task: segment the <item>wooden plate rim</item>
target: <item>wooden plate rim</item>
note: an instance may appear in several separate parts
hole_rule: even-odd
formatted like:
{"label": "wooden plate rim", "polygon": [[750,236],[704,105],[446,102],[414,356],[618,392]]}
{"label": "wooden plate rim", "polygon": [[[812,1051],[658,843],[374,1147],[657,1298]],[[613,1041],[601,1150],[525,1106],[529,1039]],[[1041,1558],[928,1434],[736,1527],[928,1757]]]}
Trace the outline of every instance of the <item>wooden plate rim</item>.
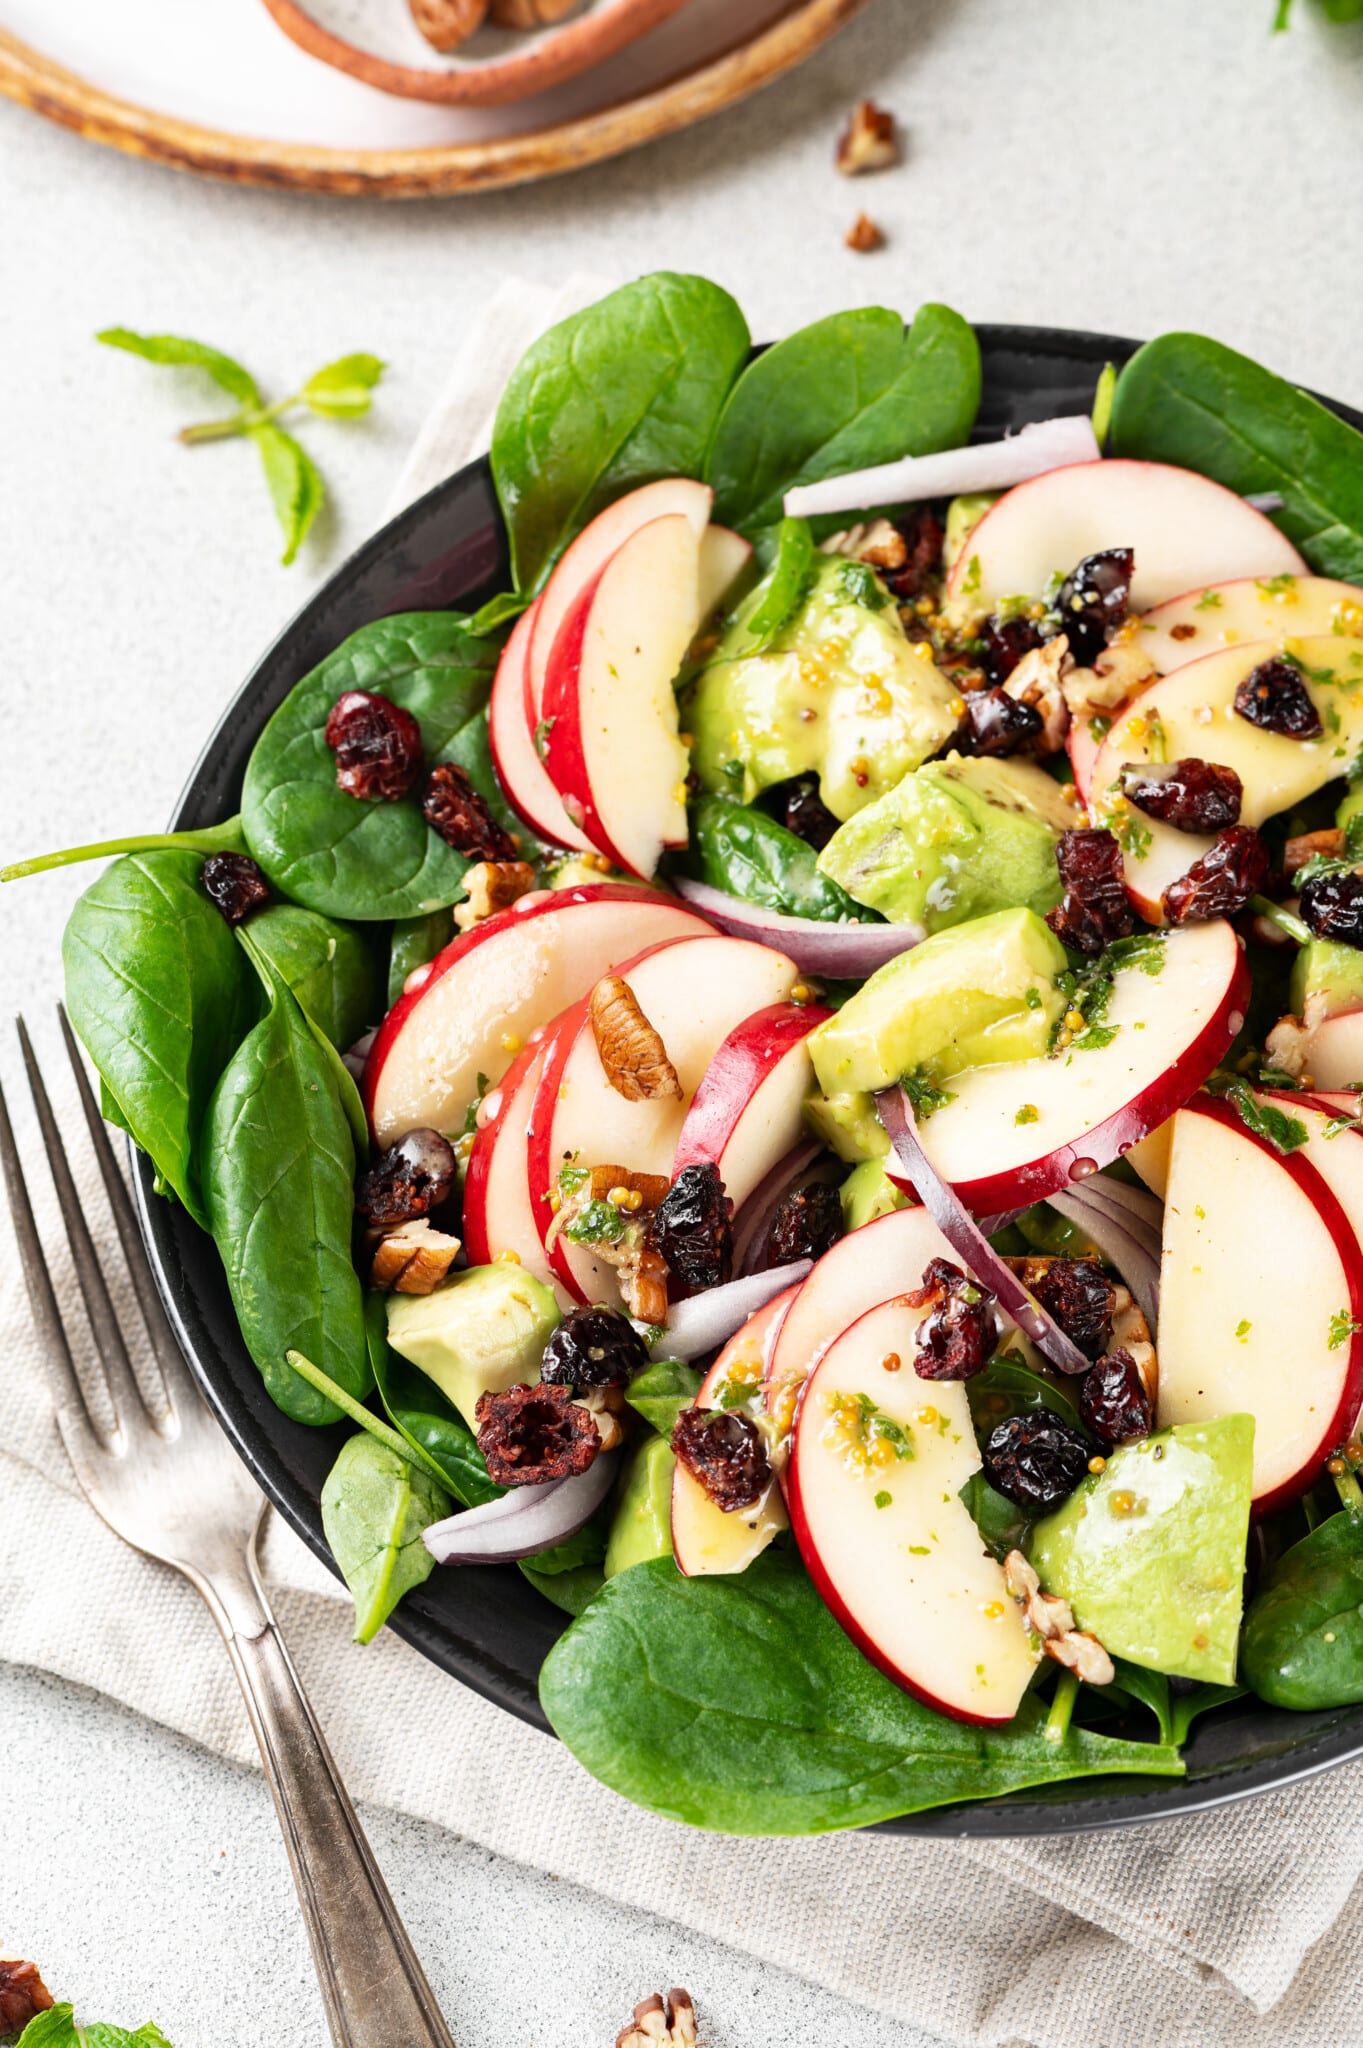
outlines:
{"label": "wooden plate rim", "polygon": [[639,95],[534,134],[405,150],[349,150],[234,135],[140,107],[90,84],[0,29],[0,93],[88,139],[182,170],[248,186],[320,192],[331,195],[405,198],[453,195],[500,188],[584,167],[680,129],[731,105],[800,63],[870,4],[870,0],[797,0],[792,10],[748,41]]}

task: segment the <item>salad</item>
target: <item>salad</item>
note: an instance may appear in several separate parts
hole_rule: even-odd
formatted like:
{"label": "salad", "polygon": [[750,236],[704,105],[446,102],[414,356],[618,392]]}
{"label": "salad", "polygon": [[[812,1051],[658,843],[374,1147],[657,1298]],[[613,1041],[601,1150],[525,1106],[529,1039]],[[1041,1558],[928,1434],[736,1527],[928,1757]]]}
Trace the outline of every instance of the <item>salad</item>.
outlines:
{"label": "salad", "polygon": [[297,1425],[344,1427],[320,1512],[364,1642],[432,1571],[512,1562],[572,1619],[541,1672],[544,1713],[589,1772],[658,1813],[731,1833],[809,1834],[1082,1776],[1177,1776],[1191,1723],[1245,1691],[1292,1710],[1363,1701],[1363,1258],[1363,441],[1315,401],[1215,342],[1171,334],[1104,373],[1087,415],[971,446],[981,382],[975,333],[946,307],[836,314],[756,354],[738,306],[706,280],[663,273],[624,287],[534,344],[504,393],[491,452],[512,584],[473,612],[408,613],[364,625],[294,686],[255,741],[234,819],[41,857],[5,872],[114,855],[74,909],[64,940],[68,1011],[101,1077],[104,1111],[153,1161],[158,1189],[215,1238],[244,1340],[277,1407]]}

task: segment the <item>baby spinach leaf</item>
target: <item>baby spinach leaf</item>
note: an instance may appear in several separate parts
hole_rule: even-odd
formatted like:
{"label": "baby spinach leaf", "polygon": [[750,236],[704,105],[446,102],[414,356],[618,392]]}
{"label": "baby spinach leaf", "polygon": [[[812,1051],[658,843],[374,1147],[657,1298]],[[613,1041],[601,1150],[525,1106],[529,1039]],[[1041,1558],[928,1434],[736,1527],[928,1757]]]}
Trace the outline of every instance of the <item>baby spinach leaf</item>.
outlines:
{"label": "baby spinach leaf", "polygon": [[479,635],[488,634],[511,622],[527,609],[532,600],[528,594],[517,592],[502,592],[486,601],[473,616],[470,622],[471,630]]}
{"label": "baby spinach leaf", "polygon": [[727,635],[721,643],[720,659],[746,659],[768,649],[799,610],[812,582],[817,559],[810,522],[797,518],[783,518],[775,531],[774,560],[760,587],[753,592],[754,602],[743,620],[743,639]]}
{"label": "baby spinach leaf", "polygon": [[242,1043],[213,1093],[204,1128],[200,1160],[209,1225],[219,1248],[242,1335],[274,1402],[295,1421],[316,1425],[337,1420],[338,1409],[287,1364],[286,1352],[301,1351],[358,1401],[373,1385],[367,1354],[361,1288],[350,1257],[357,1147],[334,1069],[335,1053],[321,1041],[290,992],[276,976],[268,1012]]}
{"label": "baby spinach leaf", "polygon": [[1204,1713],[1244,1696],[1247,1689],[1244,1685],[1221,1685],[1210,1682],[1196,1684],[1188,1693],[1174,1695],[1172,1701],[1172,1741],[1180,1749],[1187,1739],[1192,1723]]}
{"label": "baby spinach leaf", "polygon": [[707,473],[716,490],[715,519],[750,533],[772,526],[781,517],[783,496],[790,488],[884,462],[961,445],[968,439],[979,405],[981,378],[979,347],[970,324],[946,306],[925,303],[907,329],[898,313],[873,307],[831,315],[788,336],[752,361],[734,387],[716,431]]}
{"label": "baby spinach leaf", "polygon": [[427,1579],[435,1561],[421,1540],[422,1531],[447,1517],[452,1505],[448,1496],[425,1472],[370,1435],[361,1432],[345,1443],[321,1491],[321,1516],[328,1543],[354,1599],[356,1614],[355,1642],[370,1642],[404,1594]]}
{"label": "baby spinach leaf", "polygon": [[1240,1644],[1240,1676],[1259,1697],[1274,1705],[1297,1710],[1320,1709],[1363,1701],[1363,1517],[1347,1512],[1335,1513],[1295,1544],[1270,1568],[1246,1613]]}
{"label": "baby spinach leaf", "polygon": [[626,1392],[626,1401],[653,1429],[669,1440],[678,1415],[682,1409],[693,1405],[703,1376],[694,1366],[675,1360],[660,1360],[650,1364],[634,1378]]}
{"label": "baby spinach leaf", "polygon": [[515,583],[522,592],[539,588],[562,547],[608,503],[643,483],[666,476],[701,476],[719,412],[751,346],[746,323],[735,301],[718,286],[700,277],[661,272],[635,280],[552,328],[527,350],[510,377],[499,407],[491,445],[492,471],[510,536]]}
{"label": "baby spinach leaf", "polygon": [[66,1001],[70,1018],[99,1072],[103,1094],[118,1107],[118,1118],[195,1221],[208,1227],[196,1156],[199,1132],[213,1089],[256,1010],[253,980],[227,925],[199,886],[200,854],[173,850],[125,856],[102,873],[76,902],[63,937]]}
{"label": "baby spinach leaf", "polygon": [[359,800],[337,787],[335,755],[324,739],[325,722],[337,698],[352,687],[385,695],[417,716],[429,762],[445,759],[485,704],[498,651],[494,642],[473,636],[460,614],[435,612],[400,614],[362,627],[297,684],[264,729],[247,765],[241,818],[250,850],[278,889],[312,910],[361,922],[413,916],[452,903],[460,896],[467,862],[426,825],[415,796],[395,802]]}
{"label": "baby spinach leaf", "polygon": [[984,1434],[1011,1416],[1041,1408],[1049,1409],[1077,1428],[1080,1424],[1079,1410],[1069,1391],[1059,1383],[1032,1370],[1018,1351],[1004,1351],[996,1355],[987,1366],[967,1383],[967,1393],[976,1430]]}
{"label": "baby spinach leaf", "polygon": [[762,811],[724,798],[706,796],[692,804],[687,870],[698,880],[781,913],[833,922],[853,918],[865,923],[881,922],[879,915],[862,907],[818,867],[816,849]]}
{"label": "baby spinach leaf", "polygon": [[530,1584],[553,1604],[572,1616],[580,1615],[606,1582],[600,1562],[592,1562],[552,1574],[536,1568],[542,1560],[520,1560],[521,1571]]}
{"label": "baby spinach leaf", "polygon": [[248,930],[253,944],[288,985],[311,1021],[319,1028],[334,1047],[345,1049],[381,1019],[385,1006],[384,981],[372,943],[359,929],[295,905],[279,902],[268,905],[251,918]]}
{"label": "baby spinach leaf", "polygon": [[387,987],[387,1003],[390,1008],[402,996],[405,980],[416,968],[428,964],[453,938],[455,930],[451,908],[446,907],[394,922],[391,935]]}
{"label": "baby spinach leaf", "polygon": [[1178,1748],[1180,1740],[1176,1733],[1168,1678],[1164,1673],[1146,1669],[1119,1658],[1114,1658],[1116,1677],[1113,1686],[1098,1689],[1105,1697],[1120,1696],[1136,1701],[1148,1708],[1157,1721],[1160,1741]]}
{"label": "baby spinach leaf", "polygon": [[1137,352],[1119,374],[1112,415],[1112,448],[1115,455],[1162,461],[1191,468],[1242,495],[1275,492],[1284,504],[1272,517],[1319,574],[1355,581],[1363,577],[1363,435],[1278,375],[1224,345],[1193,333],[1173,333],[1156,338]]}
{"label": "baby spinach leaf", "polygon": [[624,1797],[674,1820],[735,1835],[791,1835],[866,1825],[898,1814],[1104,1772],[1179,1775],[1182,1762],[1168,1746],[1114,1740],[1072,1726],[1057,1743],[1045,1739],[1046,1704],[1029,1692],[1012,1724],[998,1729],[968,1726],[923,1707],[874,1669],[840,1629],[794,1556],[770,1549],[740,1576],[683,1578],[670,1558],[646,1562],[611,1579],[548,1656],[541,1673],[540,1699],[555,1730],[586,1769]]}
{"label": "baby spinach leaf", "polygon": [[218,826],[192,831],[135,835],[58,850],[0,868],[0,882],[14,881],[39,872],[96,859],[110,859],[126,854],[178,849],[197,850],[204,856],[216,851],[246,852],[246,847],[239,818],[233,818]]}
{"label": "baby spinach leaf", "polygon": [[991,1487],[981,1471],[972,1474],[960,1491],[960,1498],[975,1522],[980,1535],[989,1551],[1001,1562],[1012,1550],[1025,1548],[1031,1520],[1024,1510]]}

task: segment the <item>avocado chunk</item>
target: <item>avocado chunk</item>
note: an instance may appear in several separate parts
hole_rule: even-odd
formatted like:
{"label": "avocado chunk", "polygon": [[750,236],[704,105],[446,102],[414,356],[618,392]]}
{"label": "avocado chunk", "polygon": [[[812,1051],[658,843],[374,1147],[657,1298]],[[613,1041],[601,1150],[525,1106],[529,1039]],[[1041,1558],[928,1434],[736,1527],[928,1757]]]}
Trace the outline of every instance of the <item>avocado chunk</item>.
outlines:
{"label": "avocado chunk", "polygon": [[388,1336],[391,1346],[435,1382],[472,1428],[476,1428],[476,1404],[482,1392],[502,1392],[512,1385],[538,1382],[544,1345],[561,1318],[552,1292],[518,1265],[508,1261],[472,1268],[455,1274],[425,1296],[390,1295],[387,1305]]}
{"label": "avocado chunk", "polygon": [[867,1160],[855,1168],[842,1185],[840,1195],[845,1230],[849,1233],[859,1227],[895,1210],[909,1206],[909,1198],[890,1180],[878,1160]]}
{"label": "avocado chunk", "polygon": [[1078,824],[1078,814],[1053,777],[1031,762],[959,756],[954,752],[905,776],[896,786],[840,826],[819,856],[819,867],[857,901],[894,921],[917,923],[931,934],[1007,906],[1022,905],[1044,915],[1063,895],[1054,851],[1060,834]]}
{"label": "avocado chunk", "polygon": [[1095,1634],[1110,1653],[1143,1667],[1199,1681],[1234,1683],[1250,1503],[1254,1419],[1237,1413],[1205,1423],[1178,1425],[1114,1451],[1101,1474],[1087,1478],[1063,1507],[1034,1526],[1030,1556],[1046,1591],[1069,1600],[1078,1626]]}
{"label": "avocado chunk", "polygon": [[976,1065],[1018,1061],[1043,1056],[1066,1003],[1055,982],[1067,965],[1063,949],[1043,921],[1029,908],[1011,908],[956,926],[923,941],[880,968],[809,1040],[816,1077],[827,1096],[888,1087],[910,1072],[939,1082]]}
{"label": "avocado chunk", "polygon": [[944,535],[943,564],[945,572],[949,575],[970,537],[982,518],[1003,493],[999,491],[960,494],[948,504]]}
{"label": "avocado chunk", "polygon": [[910,644],[892,599],[865,565],[819,556],[810,588],[791,620],[758,652],[744,652],[753,640],[746,623],[768,589],[764,581],[739,608],[711,662],[693,679],[684,696],[683,722],[693,737],[692,767],[705,790],[751,802],[763,789],[800,774],[818,772],[824,805],[844,821],[941,749],[957,729],[963,711],[959,690],[936,668],[926,644]]}
{"label": "avocado chunk", "polygon": [[1363,951],[1334,941],[1312,938],[1301,946],[1294,962],[1290,986],[1291,1010],[1311,1028],[1334,1015],[1363,1008]]}
{"label": "avocado chunk", "polygon": [[604,1574],[607,1579],[636,1564],[672,1554],[671,1501],[675,1457],[667,1440],[654,1434],[636,1448],[625,1471],[606,1546]]}
{"label": "avocado chunk", "polygon": [[812,1132],[842,1160],[850,1164],[879,1160],[889,1153],[889,1140],[868,1092],[859,1091],[827,1096],[816,1092],[806,1099],[803,1110],[805,1120]]}

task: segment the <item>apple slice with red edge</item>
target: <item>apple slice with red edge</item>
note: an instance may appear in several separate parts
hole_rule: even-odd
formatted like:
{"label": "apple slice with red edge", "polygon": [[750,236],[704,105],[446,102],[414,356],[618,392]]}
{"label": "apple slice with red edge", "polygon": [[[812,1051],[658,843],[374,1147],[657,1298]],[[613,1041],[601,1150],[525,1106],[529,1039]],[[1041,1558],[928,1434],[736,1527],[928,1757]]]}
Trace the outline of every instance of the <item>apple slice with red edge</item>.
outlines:
{"label": "apple slice with red edge", "polygon": [[1256,1418],[1252,1492],[1254,1513],[1267,1514],[1303,1493],[1319,1475],[1326,1458],[1349,1435],[1363,1398],[1363,1269],[1354,1232],[1340,1200],[1303,1147],[1284,1154],[1246,1126],[1228,1101],[1201,1096],[1178,1112],[1172,1141],[1164,1224],[1160,1311],[1158,1423],[1162,1426],[1244,1411]]}
{"label": "apple slice with red edge", "polygon": [[[1085,1047],[1079,1039],[1069,1049],[1026,1061],[974,1067],[943,1084],[950,1100],[920,1121],[918,1135],[930,1163],[977,1218],[1001,1215],[1029,1205],[1113,1162],[1166,1120],[1214,1071],[1243,1025],[1250,995],[1250,975],[1239,939],[1228,922],[1217,920],[1151,936],[1116,973],[1101,1029],[1115,1033],[1107,1042]],[[903,1187],[891,1157],[886,1172]]]}
{"label": "apple slice with red edge", "polygon": [[1194,660],[1231,645],[1268,640],[1280,645],[1285,639],[1334,634],[1363,638],[1363,589],[1349,583],[1308,575],[1283,574],[1272,577],[1244,577],[1180,594],[1147,611],[1139,621],[1138,646],[1162,674],[1170,673]]}
{"label": "apple slice with red edge", "polygon": [[[712,1501],[699,1481],[679,1460],[674,1470],[671,1505],[671,1526],[676,1563],[685,1576],[729,1574],[743,1571],[788,1524],[781,1488],[774,1477],[759,1501],[749,1508],[725,1512]],[[729,1339],[702,1380],[694,1405],[703,1409],[760,1406],[766,1359],[777,1330],[798,1289],[791,1286],[758,1311]]]}
{"label": "apple slice with red edge", "polygon": [[375,1141],[383,1149],[419,1126],[457,1133],[483,1075],[488,1083],[498,1081],[531,1034],[588,991],[613,962],[667,939],[712,932],[708,921],[671,896],[631,884],[605,883],[564,890],[536,892],[456,938],[428,967],[409,977],[408,988],[380,1025],[365,1065],[361,1088]]}
{"label": "apple slice with red edge", "polygon": [[1305,1047],[1305,1068],[1317,1091],[1351,1093],[1363,1083],[1363,1009],[1340,1012],[1321,1020],[1310,1032]]}
{"label": "apple slice with red edge", "polygon": [[525,1270],[555,1293],[561,1308],[571,1305],[572,1298],[554,1271],[542,1244],[530,1195],[527,1162],[527,1129],[537,1083],[553,1040],[554,1027],[526,1047],[480,1106],[479,1119],[465,1177],[463,1200],[464,1246],[471,1264],[483,1265],[512,1252]]}
{"label": "apple slice with red edge", "polygon": [[825,1604],[863,1654],[887,1676],[925,1704],[961,1721],[990,1727],[1011,1721],[1032,1679],[1038,1657],[1018,1605],[1009,1597],[999,1562],[988,1551],[959,1493],[981,1464],[964,1383],[920,1381],[913,1369],[917,1329],[928,1311],[898,1297],[871,1309],[833,1339],[808,1378],[799,1402],[786,1484],[790,1520],[803,1560]]}
{"label": "apple slice with red edge", "polygon": [[[741,1019],[786,997],[800,972],[786,956],[758,943],[711,934],[661,945],[611,970],[629,985],[645,1018],[658,1033],[678,1076],[683,1097],[630,1100],[615,1090],[601,1061],[585,998],[557,1032],[535,1093],[527,1149],[531,1194],[542,1238],[547,1239],[553,1219],[550,1197],[563,1164],[610,1165],[669,1179],[687,1109],[718,1048]],[[573,1242],[559,1232],[550,1250],[553,1267],[578,1301],[619,1301],[615,1270],[594,1255],[589,1244]]]}
{"label": "apple slice with red edge", "polygon": [[694,527],[684,515],[673,514],[654,520],[631,535],[569,607],[551,650],[544,694],[545,765],[570,814],[597,847],[621,868],[645,878],[652,877],[664,848],[686,843],[685,783],[690,759],[680,740],[673,681],[699,624],[699,546]]}
{"label": "apple slice with red edge", "polygon": [[802,1107],[815,1082],[807,1045],[808,1034],[833,1013],[818,1005],[778,1004],[745,1017],[718,1047],[688,1109],[678,1141],[672,1172],[674,1178],[691,1164],[713,1162],[736,1214],[762,1181],[807,1136]]}
{"label": "apple slice with red edge", "polygon": [[990,612],[1006,597],[1043,597],[1053,576],[1067,576],[1086,555],[1127,546],[1134,551],[1131,608],[1143,612],[1198,585],[1205,586],[1234,577],[1263,577],[1307,573],[1302,557],[1266,516],[1223,487],[1186,469],[1158,463],[1112,458],[1058,468],[1010,489],[979,521],[954,564],[947,585],[948,597],[968,602],[974,612]]}
{"label": "apple slice with red edge", "polygon": [[535,747],[534,729],[525,718],[525,678],[538,601],[517,619],[500,657],[489,699],[488,733],[491,754],[498,779],[519,816],[541,838],[575,851],[593,851],[592,843],[568,817]]}

